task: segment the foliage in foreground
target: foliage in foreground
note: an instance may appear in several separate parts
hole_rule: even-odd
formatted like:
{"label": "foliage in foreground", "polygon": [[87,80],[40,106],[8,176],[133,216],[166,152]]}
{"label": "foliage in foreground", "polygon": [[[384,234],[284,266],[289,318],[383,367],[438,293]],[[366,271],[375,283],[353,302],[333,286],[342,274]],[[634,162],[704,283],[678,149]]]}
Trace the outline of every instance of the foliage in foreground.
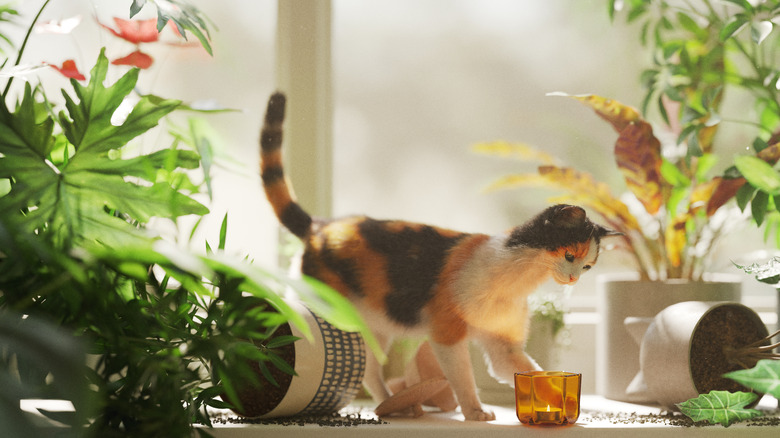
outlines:
{"label": "foliage in foreground", "polygon": [[[230,407],[217,396],[235,392],[236,379],[252,379],[247,359],[284,367],[274,351],[281,345],[267,342],[278,326],[289,321],[311,335],[301,316],[292,311],[282,296],[292,288],[313,310],[342,329],[356,331],[365,327],[350,304],[334,291],[309,279],[295,281],[225,255],[227,216],[215,246],[202,242],[203,253],[197,254],[163,240],[147,227],[152,219],[175,223],[179,217],[206,215],[200,184],[192,180],[211,165],[189,144],[208,149],[209,138],[173,135],[169,147],[158,146],[151,152],[139,152],[134,144],[175,111],[189,108],[177,100],[137,94],[136,82],[142,70],[133,67],[113,83],[105,82],[110,65],[103,48],[87,80],[80,72],[56,68],[71,77],[71,90],[61,90],[65,103],[61,107],[52,103],[43,84],[27,83],[13,102],[10,75],[0,99],[0,387],[0,420],[6,431],[20,431],[19,437],[37,433],[29,418],[19,411],[20,399],[51,398],[70,400],[76,411],[43,413],[69,426],[61,434],[79,436],[193,436],[193,424],[209,424],[206,407]],[[191,30],[206,45],[208,33],[198,12],[179,0],[134,0],[130,9],[133,16],[146,2],[159,8],[158,31],[170,19],[182,30]],[[120,117],[118,108],[135,101],[128,115]],[[15,15],[0,7],[0,23]],[[12,67],[7,57],[1,68]]]}

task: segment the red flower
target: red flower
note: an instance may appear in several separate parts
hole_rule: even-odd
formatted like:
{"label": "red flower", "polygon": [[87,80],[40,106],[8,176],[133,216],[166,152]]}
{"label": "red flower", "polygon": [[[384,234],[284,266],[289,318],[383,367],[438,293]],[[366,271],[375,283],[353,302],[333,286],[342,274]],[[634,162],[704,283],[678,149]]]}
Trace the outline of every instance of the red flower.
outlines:
{"label": "red flower", "polygon": [[113,19],[118,29],[118,31],[101,23],[100,24],[116,36],[134,44],[156,42],[159,38],[159,33],[157,30],[157,19],[139,20],[126,20],[115,17]]}
{"label": "red flower", "polygon": [[75,79],[79,81],[83,81],[87,79],[77,68],[74,60],[70,59],[63,62],[62,67],[52,64],[47,64],[58,71],[66,77]]}
{"label": "red flower", "polygon": [[141,50],[137,50],[124,57],[112,61],[112,65],[127,65],[137,67],[141,69],[146,69],[150,67],[153,62],[153,58],[149,55],[140,51]]}

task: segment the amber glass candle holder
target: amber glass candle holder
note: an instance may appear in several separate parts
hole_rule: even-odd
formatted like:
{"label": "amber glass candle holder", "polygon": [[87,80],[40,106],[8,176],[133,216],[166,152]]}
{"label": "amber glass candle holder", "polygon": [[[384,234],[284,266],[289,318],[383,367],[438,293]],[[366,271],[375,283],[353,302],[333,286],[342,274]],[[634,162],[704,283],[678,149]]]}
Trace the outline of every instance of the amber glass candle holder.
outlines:
{"label": "amber glass candle holder", "polygon": [[561,371],[532,371],[528,372],[515,373],[516,412],[520,423],[531,425],[543,424],[562,425],[574,423],[579,416],[580,408],[581,374]]}

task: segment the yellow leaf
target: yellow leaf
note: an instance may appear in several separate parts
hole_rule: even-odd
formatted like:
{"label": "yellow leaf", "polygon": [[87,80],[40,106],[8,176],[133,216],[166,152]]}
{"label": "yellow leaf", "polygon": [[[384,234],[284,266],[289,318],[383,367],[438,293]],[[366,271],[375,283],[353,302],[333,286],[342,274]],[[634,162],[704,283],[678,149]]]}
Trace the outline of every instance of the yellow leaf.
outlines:
{"label": "yellow leaf", "polygon": [[488,186],[486,190],[491,191],[503,189],[509,189],[519,187],[551,187],[550,183],[543,176],[536,174],[517,174],[501,177]]}
{"label": "yellow leaf", "polygon": [[720,186],[722,179],[718,178],[696,186],[691,194],[690,200],[691,210],[695,211],[706,206],[718,187]]}
{"label": "yellow leaf", "polygon": [[687,242],[686,227],[687,220],[691,217],[687,214],[676,217],[667,227],[665,231],[665,243],[667,254],[667,258],[673,267],[678,267],[681,265],[682,255]]}
{"label": "yellow leaf", "polygon": [[706,126],[701,129],[698,134],[698,138],[699,146],[703,153],[711,153],[714,137],[718,130],[719,124],[714,124],[716,125]]}
{"label": "yellow leaf", "polygon": [[555,93],[548,93],[548,96],[563,96],[572,98],[581,102],[595,111],[598,115],[611,124],[618,133],[622,132],[630,123],[642,120],[640,113],[632,107],[623,104],[615,100],[591,94],[577,95],[570,95],[563,93],[557,92]]}
{"label": "yellow leaf", "polygon": [[479,143],[473,146],[474,152],[502,157],[507,157],[516,158],[525,161],[529,161],[534,160],[539,161],[544,164],[554,164],[559,161],[553,156],[541,151],[533,146],[522,143],[509,142],[501,140],[491,142]]}

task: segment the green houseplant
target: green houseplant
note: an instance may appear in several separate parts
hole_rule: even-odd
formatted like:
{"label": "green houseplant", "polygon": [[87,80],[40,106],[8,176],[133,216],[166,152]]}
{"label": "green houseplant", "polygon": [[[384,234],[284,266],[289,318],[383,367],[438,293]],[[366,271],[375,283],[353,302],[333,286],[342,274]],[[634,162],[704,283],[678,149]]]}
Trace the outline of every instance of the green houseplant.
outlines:
{"label": "green houseplant", "polygon": [[[272,368],[291,371],[279,355],[279,349],[297,340],[291,336],[274,336],[278,327],[288,322],[298,327],[305,338],[311,333],[301,316],[281,297],[291,286],[309,307],[341,328],[362,331],[362,322],[349,304],[335,292],[309,279],[294,280],[225,254],[227,215],[219,232],[219,242],[202,242],[198,252],[167,241],[147,226],[153,218],[174,223],[183,216],[201,217],[208,212],[200,193],[208,181],[208,166],[196,148],[210,145],[197,129],[171,131],[170,144],[149,152],[132,151],[133,142],[149,134],[173,112],[192,109],[182,102],[150,95],[133,95],[132,111],[116,119],[118,109],[134,92],[138,76],[150,65],[144,56],[118,57],[111,64],[104,48],[87,76],[71,62],[49,64],[70,78],[70,89],[55,90],[65,101],[55,104],[46,83],[25,82],[23,87],[11,87],[26,45],[40,13],[30,21],[27,34],[18,47],[7,37],[0,38],[4,56],[2,69],[6,77],[0,98],[0,351],[0,380],[4,388],[0,416],[5,431],[19,436],[32,434],[35,426],[19,409],[20,399],[53,398],[71,400],[74,412],[43,412],[67,426],[56,433],[77,436],[192,436],[196,424],[211,425],[206,407],[236,407],[218,396],[235,394],[238,380],[258,381],[247,363],[257,363],[264,376]],[[182,0],[157,0],[148,4],[158,9],[153,30],[158,32],[171,21],[181,35],[193,35],[210,51],[205,16]],[[0,6],[0,23],[17,20],[14,9]],[[108,71],[115,68],[127,70],[116,82],[106,81]],[[130,2],[130,18],[141,10],[147,1]],[[122,21],[139,30],[145,24]],[[113,33],[127,40],[128,34],[121,30]],[[197,428],[201,435],[208,435],[207,429]],[[40,12],[50,3],[42,1]]]}

